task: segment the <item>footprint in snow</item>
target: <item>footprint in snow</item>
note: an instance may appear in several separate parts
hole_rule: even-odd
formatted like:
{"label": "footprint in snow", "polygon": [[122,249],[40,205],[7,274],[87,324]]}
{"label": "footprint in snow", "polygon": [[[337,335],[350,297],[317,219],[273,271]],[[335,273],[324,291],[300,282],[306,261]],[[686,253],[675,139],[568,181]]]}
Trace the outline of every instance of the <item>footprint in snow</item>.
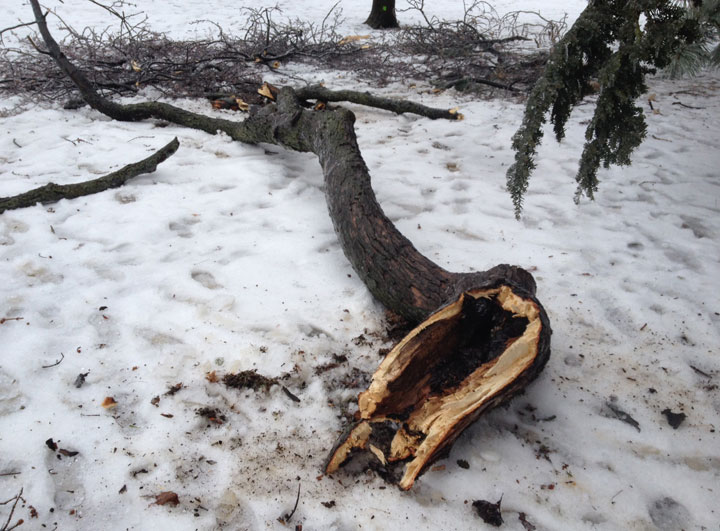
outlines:
{"label": "footprint in snow", "polygon": [[53,451],[48,449],[45,461],[47,469],[54,485],[55,491],[53,497],[56,508],[65,511],[67,511],[80,508],[85,499],[85,489],[81,479],[82,474],[81,461],[81,455],[77,455],[69,456],[63,455],[57,450]]}
{"label": "footprint in snow", "polygon": [[212,274],[206,271],[197,270],[192,272],[191,271],[191,276],[193,280],[194,280],[206,288],[212,290],[224,287],[218,283]]}

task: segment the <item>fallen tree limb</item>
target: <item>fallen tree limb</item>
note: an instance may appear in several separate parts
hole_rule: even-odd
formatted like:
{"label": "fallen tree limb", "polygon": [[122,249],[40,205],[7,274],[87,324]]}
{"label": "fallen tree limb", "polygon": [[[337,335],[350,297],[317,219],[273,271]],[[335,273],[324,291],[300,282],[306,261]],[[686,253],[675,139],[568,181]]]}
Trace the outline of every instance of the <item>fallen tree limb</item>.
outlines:
{"label": "fallen tree limb", "polygon": [[333,91],[318,85],[296,89],[297,96],[303,100],[311,99],[326,102],[349,102],[386,110],[399,114],[410,113],[433,119],[439,119],[458,120],[462,119],[462,115],[453,109],[449,110],[433,108],[406,100],[399,100],[375,96],[368,92],[363,92],[348,90]]}
{"label": "fallen tree limb", "polygon": [[0,198],[0,214],[8,210],[30,207],[38,203],[45,204],[56,202],[62,199],[72,199],[101,192],[105,190],[122,186],[130,179],[142,174],[154,172],[158,165],[175,153],[180,143],[176,138],[149,157],[136,163],[130,164],[116,171],[101,177],[83,182],[65,185],[59,185],[52,182],[24,193],[12,197]]}
{"label": "fallen tree limb", "polygon": [[[312,85],[294,89],[296,95],[303,103],[313,99],[319,103],[340,102],[348,102],[390,111],[399,114],[414,114],[432,119],[462,120],[464,116],[455,109],[443,109],[430,107],[407,100],[379,97],[367,92],[348,90],[334,91],[318,85]],[[237,93],[232,94],[224,93],[212,93],[205,96],[214,103],[219,103],[218,108],[238,110]],[[271,87],[265,96],[274,101],[277,96],[277,88]],[[245,101],[246,96],[244,93],[242,99],[244,104],[252,103],[252,101]]]}
{"label": "fallen tree limb", "polygon": [[370,456],[372,466],[406,490],[432,462],[442,457],[462,431],[487,409],[501,403],[520,390],[539,374],[549,357],[551,332],[547,315],[535,295],[535,281],[530,273],[519,267],[502,264],[482,273],[455,273],[447,271],[419,253],[384,214],[372,190],[369,172],[362,158],[354,129],[355,116],[343,108],[312,110],[305,109],[297,92],[288,87],[278,90],[276,103],[250,108],[250,116],[243,122],[209,118],[162,103],[118,104],[100,97],[86,77],[69,63],[48,31],[37,1],[31,0],[39,27],[48,48],[62,70],[75,81],[85,100],[94,108],[115,119],[129,121],[155,117],[211,133],[223,131],[236,140],[249,143],[265,142],[317,155],[323,171],[328,209],[345,254],[372,294],[389,309],[418,325],[387,356],[373,376],[372,384],[359,398],[358,423],[340,438],[326,465],[325,473],[333,473],[354,453]]}

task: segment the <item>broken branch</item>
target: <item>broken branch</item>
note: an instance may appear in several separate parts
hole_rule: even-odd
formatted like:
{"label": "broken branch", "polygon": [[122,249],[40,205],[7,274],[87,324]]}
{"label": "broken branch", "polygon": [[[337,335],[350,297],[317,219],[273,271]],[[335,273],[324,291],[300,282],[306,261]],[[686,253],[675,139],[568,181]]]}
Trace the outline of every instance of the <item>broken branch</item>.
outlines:
{"label": "broken branch", "polygon": [[456,111],[433,108],[406,100],[399,100],[375,96],[368,92],[363,92],[348,90],[333,91],[318,85],[296,89],[297,96],[302,100],[314,99],[324,102],[349,102],[386,110],[399,114],[410,113],[433,119],[461,120],[463,116]]}
{"label": "broken branch", "polygon": [[128,165],[105,176],[75,184],[61,185],[51,183],[12,197],[0,198],[0,214],[7,210],[29,207],[38,203],[45,204],[56,202],[62,199],[71,199],[97,193],[124,185],[127,181],[142,174],[154,172],[158,165],[175,153],[180,144],[176,138],[149,157],[139,162]]}

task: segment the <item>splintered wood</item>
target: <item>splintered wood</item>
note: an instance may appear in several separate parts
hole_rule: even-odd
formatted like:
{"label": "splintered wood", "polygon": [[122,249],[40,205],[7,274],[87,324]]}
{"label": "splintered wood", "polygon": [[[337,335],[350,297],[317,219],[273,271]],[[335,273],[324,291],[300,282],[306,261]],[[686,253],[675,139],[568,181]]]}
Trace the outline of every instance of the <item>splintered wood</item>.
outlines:
{"label": "splintered wood", "polygon": [[515,294],[509,286],[503,285],[495,289],[467,291],[461,294],[455,301],[436,312],[414,329],[389,353],[373,376],[370,386],[359,397],[359,420],[340,440],[331,454],[326,467],[326,473],[333,473],[354,454],[370,452],[375,459],[370,458],[367,466],[376,470],[403,489],[409,489],[419,475],[446,452],[463,430],[479,417],[481,413],[518,390],[542,368],[545,360],[538,360],[539,346],[543,326],[538,305],[532,300]]}

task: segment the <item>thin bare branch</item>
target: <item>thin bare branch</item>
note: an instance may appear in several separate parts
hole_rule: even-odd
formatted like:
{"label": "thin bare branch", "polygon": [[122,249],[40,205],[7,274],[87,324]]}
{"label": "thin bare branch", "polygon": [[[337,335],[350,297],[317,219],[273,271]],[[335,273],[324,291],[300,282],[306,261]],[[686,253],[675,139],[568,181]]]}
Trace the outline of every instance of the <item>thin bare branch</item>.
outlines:
{"label": "thin bare branch", "polygon": [[12,506],[10,512],[6,521],[4,525],[0,527],[0,531],[10,531],[16,528],[23,523],[23,519],[19,519],[15,524],[11,526],[10,524],[15,511],[16,507],[20,500],[22,500],[23,488],[21,488],[18,494],[8,500],[4,502],[0,503],[0,505],[5,505],[12,502]]}
{"label": "thin bare branch", "polygon": [[31,26],[37,24],[35,23],[37,22],[33,21],[32,22],[22,23],[6,28],[0,30],[0,43],[3,43],[2,34],[22,27],[26,27]]}

